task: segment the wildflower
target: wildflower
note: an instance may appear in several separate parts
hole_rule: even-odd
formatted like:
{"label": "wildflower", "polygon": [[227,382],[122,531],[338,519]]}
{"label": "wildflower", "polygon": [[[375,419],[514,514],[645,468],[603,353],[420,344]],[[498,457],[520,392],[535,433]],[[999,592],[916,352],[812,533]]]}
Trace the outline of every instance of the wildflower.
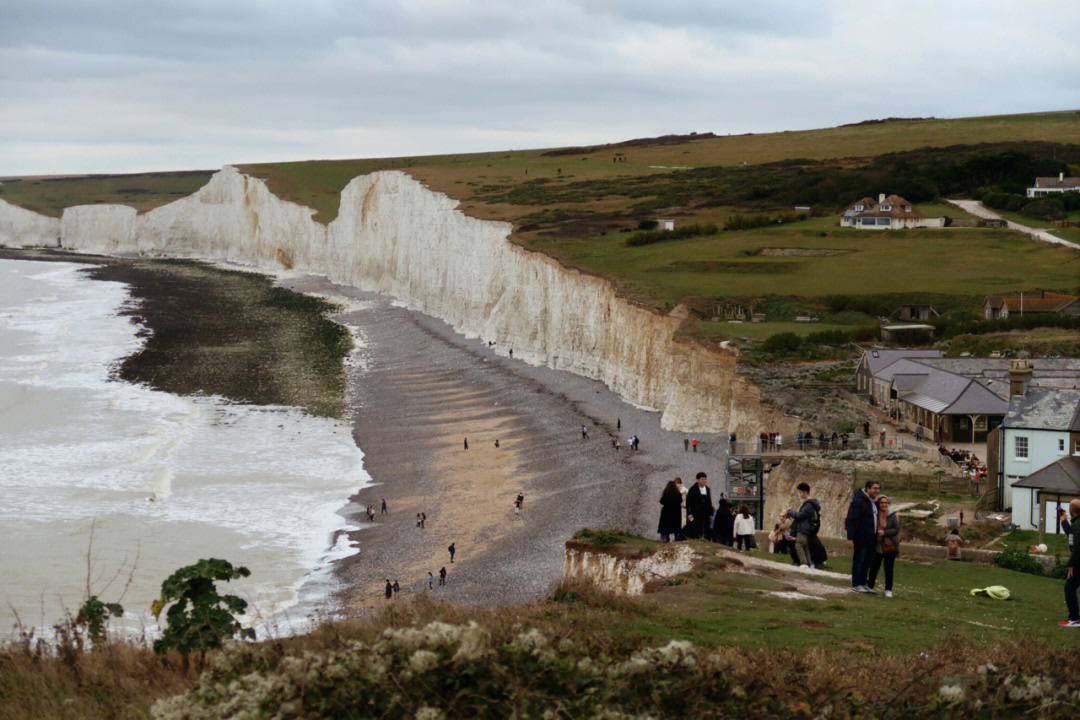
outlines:
{"label": "wildflower", "polygon": [[965,693],[964,688],[960,685],[944,685],[939,688],[939,696],[946,702],[952,703],[963,700]]}
{"label": "wildflower", "polygon": [[418,674],[422,674],[434,668],[438,663],[439,659],[437,654],[429,650],[420,649],[413,653],[409,660],[409,665],[412,670]]}
{"label": "wildflower", "polygon": [[415,720],[445,720],[445,715],[442,710],[428,706],[421,707],[415,715]]}
{"label": "wildflower", "polygon": [[533,628],[525,632],[519,633],[510,646],[516,650],[532,654],[537,655],[548,646],[548,639],[537,628]]}

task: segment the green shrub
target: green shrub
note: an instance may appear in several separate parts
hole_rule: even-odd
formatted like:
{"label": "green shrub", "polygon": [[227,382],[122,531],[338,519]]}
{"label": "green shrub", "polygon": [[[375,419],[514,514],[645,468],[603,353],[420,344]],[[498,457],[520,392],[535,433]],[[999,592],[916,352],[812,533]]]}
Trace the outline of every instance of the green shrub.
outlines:
{"label": "green shrub", "polygon": [[175,649],[186,658],[192,652],[221,647],[223,640],[238,635],[254,639],[254,630],[242,628],[235,615],[243,614],[248,602],[234,595],[219,595],[216,586],[217,581],[226,582],[250,575],[250,571],[244,566],[233,567],[228,561],[217,559],[201,559],[196,564],[179,569],[163,582],[160,598],[153,603],[152,610],[156,618],[167,606],[165,631],[153,644],[153,650],[161,655]]}
{"label": "green shrub", "polygon": [[1061,201],[1053,199],[1039,199],[1025,205],[1018,211],[1024,216],[1047,221],[1054,221],[1063,219],[1065,215]]}
{"label": "green shrub", "polygon": [[803,343],[802,339],[793,332],[780,332],[772,335],[766,339],[762,345],[763,350],[769,353],[777,354],[795,352],[799,350]]}
{"label": "green shrub", "polygon": [[671,230],[646,230],[635,233],[626,239],[625,244],[631,247],[635,247],[663,242],[716,234],[719,230],[714,223],[685,225]]}
{"label": "green shrub", "polygon": [[1022,572],[1035,575],[1044,575],[1046,568],[1042,563],[1028,553],[1018,548],[1009,548],[995,555],[994,561],[996,565],[1003,568]]}
{"label": "green shrub", "polygon": [[124,612],[123,607],[118,603],[104,603],[96,595],[91,595],[80,608],[74,620],[75,625],[86,629],[87,634],[92,641],[96,643],[106,638],[108,621],[110,617],[121,617]]}

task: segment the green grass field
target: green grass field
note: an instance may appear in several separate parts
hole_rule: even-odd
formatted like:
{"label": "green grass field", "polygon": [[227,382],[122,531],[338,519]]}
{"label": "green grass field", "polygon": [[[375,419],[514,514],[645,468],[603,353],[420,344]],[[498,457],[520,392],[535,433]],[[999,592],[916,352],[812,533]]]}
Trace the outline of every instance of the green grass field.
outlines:
{"label": "green grass field", "polygon": [[[845,593],[823,599],[788,600],[766,594],[791,587],[780,575],[770,578],[717,571],[693,572],[681,576],[682,583],[665,585],[644,598],[656,608],[631,618],[612,618],[612,633],[642,635],[659,639],[688,639],[703,645],[734,645],[747,649],[778,647],[796,649],[839,646],[909,653],[934,647],[954,633],[984,644],[1023,636],[1044,643],[1074,643],[1077,639],[1056,625],[1065,615],[1061,581],[970,562],[910,561],[902,557],[896,564],[894,599],[883,598],[880,584],[876,596]],[[1010,589],[1013,600],[1005,602],[970,596],[970,589],[1002,584]],[[850,557],[830,558],[829,571],[850,573]],[[782,557],[755,551],[756,556],[772,559]],[[829,584],[846,587],[850,582],[828,580]]]}
{"label": "green grass field", "polygon": [[[843,294],[851,295],[934,292],[975,297],[1022,287],[1071,290],[1080,285],[1080,258],[1070,250],[1040,245],[1009,231],[980,229],[923,229],[875,232],[838,228],[835,216],[772,228],[719,234],[628,248],[618,235],[585,240],[566,238],[535,238],[528,246],[552,255],[569,264],[609,278],[629,292],[657,305],[676,304],[689,296],[718,297],[756,297],[770,294],[809,297]],[[793,256],[767,256],[759,253],[786,249],[807,252],[828,251],[836,254]]]}

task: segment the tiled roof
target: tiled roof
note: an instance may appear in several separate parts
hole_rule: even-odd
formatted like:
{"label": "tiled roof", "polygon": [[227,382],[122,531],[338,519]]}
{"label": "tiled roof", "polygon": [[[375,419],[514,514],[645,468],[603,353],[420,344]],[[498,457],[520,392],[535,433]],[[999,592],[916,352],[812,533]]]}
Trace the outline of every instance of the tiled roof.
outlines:
{"label": "tiled roof", "polygon": [[[881,205],[869,197],[865,198],[850,206],[843,215],[851,217],[883,217],[920,219],[926,217],[916,209],[912,204],[898,195],[889,195]],[[858,205],[864,206],[862,211],[855,210]],[[882,210],[881,206],[890,206],[889,210]]]}
{"label": "tiled roof", "polygon": [[1053,388],[1029,388],[1024,395],[1011,398],[1008,412],[1003,422],[1003,427],[1070,431],[1080,431],[1080,418],[1077,413],[1080,408],[1080,390]]}
{"label": "tiled roof", "polygon": [[1080,188],[1080,177],[1065,177],[1063,180],[1058,177],[1037,177],[1035,183],[1035,188]]}
{"label": "tiled roof", "polygon": [[870,373],[876,377],[881,371],[899,360],[915,358],[941,358],[941,350],[920,350],[898,349],[889,350],[872,348],[863,352]]}
{"label": "tiled roof", "polygon": [[994,309],[998,309],[1003,305],[1007,307],[1010,313],[1021,313],[1021,302],[1023,312],[1057,312],[1078,300],[1077,296],[1047,292],[1040,295],[1032,295],[1022,296],[1016,295],[994,296],[987,296],[984,302],[984,306],[988,306]]}
{"label": "tiled roof", "polygon": [[1080,494],[1080,461],[1073,457],[1066,456],[1036,471],[1019,481],[1013,484],[1013,487],[1030,488],[1035,488],[1045,492],[1058,493],[1065,495],[1075,495]]}

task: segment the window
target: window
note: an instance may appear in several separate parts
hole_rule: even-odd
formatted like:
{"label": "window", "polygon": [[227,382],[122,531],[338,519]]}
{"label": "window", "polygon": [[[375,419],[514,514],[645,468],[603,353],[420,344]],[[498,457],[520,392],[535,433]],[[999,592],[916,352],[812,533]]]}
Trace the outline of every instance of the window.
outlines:
{"label": "window", "polygon": [[1075,441],[1074,448],[1074,455],[1080,455],[1080,439],[1079,439]]}
{"label": "window", "polygon": [[1059,438],[1058,441],[1058,446],[1059,452],[1064,452],[1065,450],[1065,440]]}
{"label": "window", "polygon": [[1028,459],[1029,443],[1029,438],[1025,436],[1015,436],[1014,455],[1017,460],[1024,460]]}
{"label": "window", "polygon": [[888,212],[892,210],[892,206],[890,205],[884,205],[880,206],[881,211],[886,212]]}

